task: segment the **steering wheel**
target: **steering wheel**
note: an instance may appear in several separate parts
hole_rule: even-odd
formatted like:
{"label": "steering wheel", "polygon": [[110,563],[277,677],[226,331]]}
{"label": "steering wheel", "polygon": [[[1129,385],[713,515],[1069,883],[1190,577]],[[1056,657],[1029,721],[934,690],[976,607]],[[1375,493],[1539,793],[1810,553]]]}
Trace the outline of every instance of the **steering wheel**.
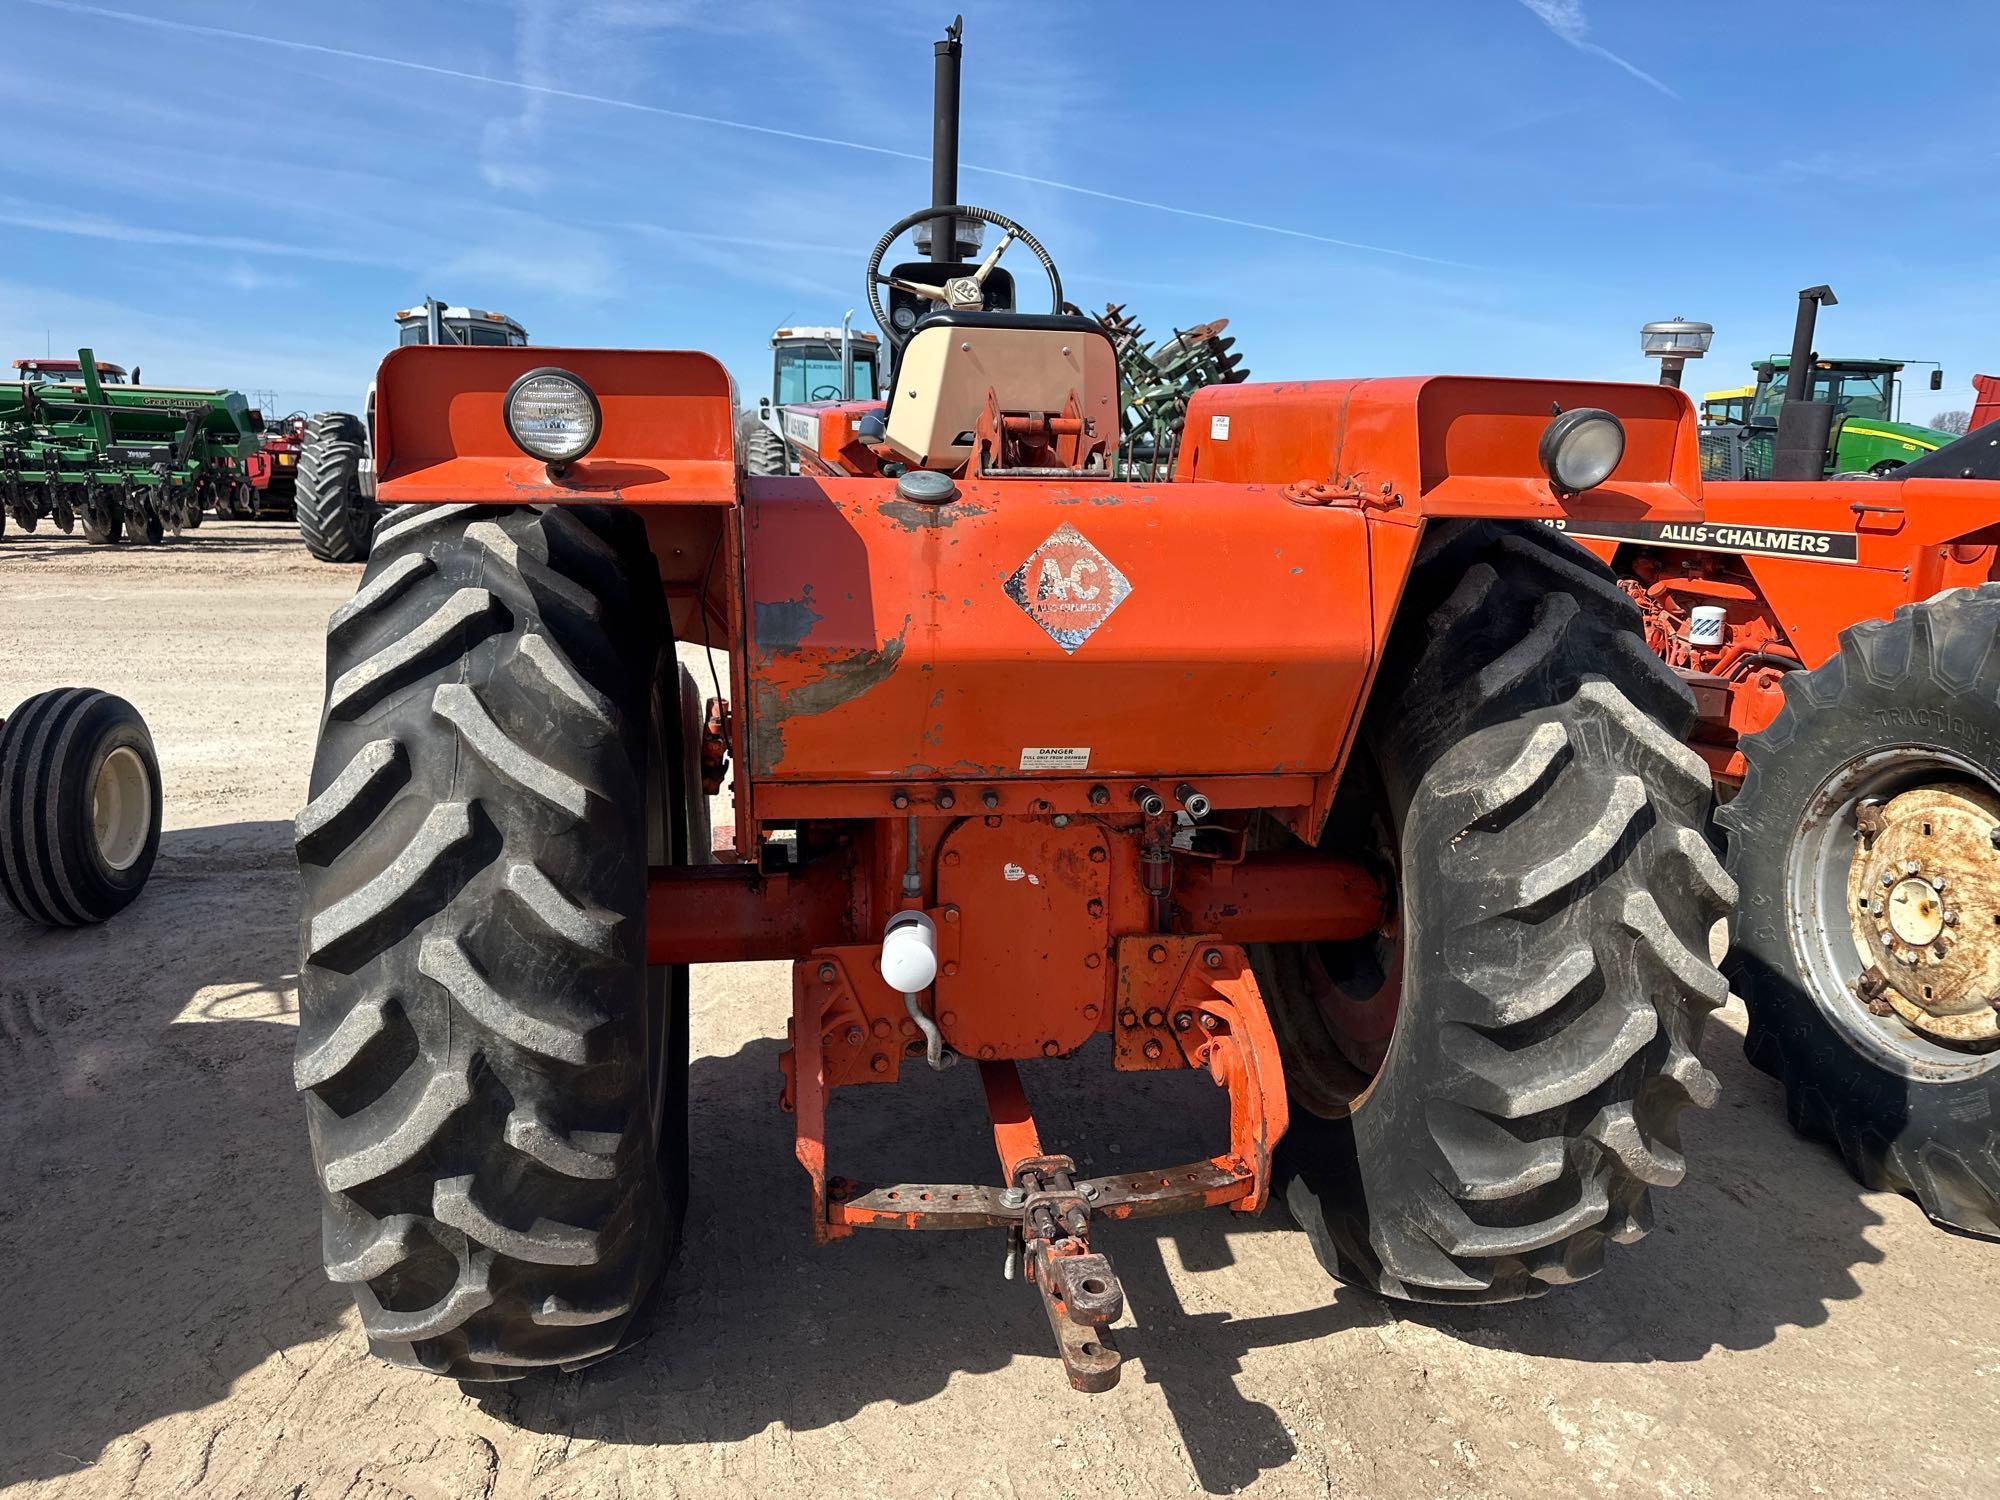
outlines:
{"label": "steering wheel", "polygon": [[[1052,258],[1036,238],[1021,225],[1004,215],[971,205],[924,208],[897,221],[876,243],[867,267],[866,289],[871,312],[890,345],[900,353],[911,332],[898,329],[884,311],[878,288],[887,285],[934,302],[947,309],[969,311],[985,310],[985,281],[1010,244],[1017,239],[1035,255],[1046,274],[1051,290],[1051,313],[1061,313],[1064,303],[1060,277]],[[903,280],[881,274],[881,265],[887,251],[902,234],[922,222],[948,217],[976,219],[1004,230],[1003,236],[971,275],[951,277],[942,286]]]}
{"label": "steering wheel", "polygon": [[840,400],[840,390],[836,385],[829,383],[814,386],[809,392],[808,399],[813,402],[828,402]]}

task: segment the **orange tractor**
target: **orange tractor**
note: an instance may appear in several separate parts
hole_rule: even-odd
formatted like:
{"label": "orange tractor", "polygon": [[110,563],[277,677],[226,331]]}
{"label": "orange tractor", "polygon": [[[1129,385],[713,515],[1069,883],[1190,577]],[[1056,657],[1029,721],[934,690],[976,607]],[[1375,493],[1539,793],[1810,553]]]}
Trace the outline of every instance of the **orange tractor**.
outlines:
{"label": "orange tractor", "polygon": [[[1698,712],[1691,740],[1731,799],[1718,815],[1741,898],[1729,971],[1749,1010],[1748,1056],[1783,1082],[1795,1127],[1835,1144],[1862,1183],[1912,1194],[1935,1221],[1965,1232],[2000,1237],[2000,585],[2000,429],[1978,430],[1883,477],[1820,478],[1834,411],[1797,399],[1781,415],[1778,456],[1795,470],[1772,481],[1707,482],[1700,523],[1634,517],[1553,523],[1609,563],[1644,615],[1647,641],[1691,686]],[[1809,368],[1820,287],[1803,292],[1792,368]]]}
{"label": "orange tractor", "polygon": [[[1583,1278],[1650,1225],[1648,1191],[1683,1176],[1677,1116],[1716,1092],[1694,1051],[1703,1018],[1727,993],[1710,948],[1733,891],[1705,836],[1711,798],[1687,689],[1645,645],[1638,606],[1554,521],[1700,525],[1696,421],[1684,398],[1653,386],[1457,377],[1217,385],[1195,396],[1172,477],[1140,484],[1109,477],[1123,410],[1113,343],[1100,323],[1065,314],[1055,261],[1012,219],[958,204],[948,173],[934,190],[932,260],[869,272],[895,368],[881,430],[835,446],[830,472],[746,476],[729,374],[704,353],[489,347],[402,347],[380,366],[375,435],[383,518],[359,592],[329,622],[326,712],[297,844],[305,885],[297,1085],[306,1093],[330,1277],[352,1288],[371,1347],[393,1361],[472,1381],[582,1365],[626,1344],[687,1206],[688,965],[789,958],[793,1008],[781,1080],[816,1240],[892,1231],[993,1231],[1041,1301],[1070,1384],[1098,1391],[1117,1381],[1123,1288],[1097,1230],[1105,1222],[1204,1209],[1253,1215],[1281,1196],[1331,1274],[1393,1296],[1454,1303],[1517,1299]],[[1120,1072],[1197,1069],[1228,1095],[1228,1134],[1206,1158],[1086,1177],[1076,1146],[1040,1135],[1016,1063],[1060,1057]],[[993,1182],[869,1182],[828,1136],[828,1100],[952,1066],[979,1072],[998,1161]],[[1017,241],[1039,259],[1051,310],[1016,311],[995,263]],[[705,696],[676,661],[676,641],[727,650],[728,688]],[[964,218],[1000,232],[980,263],[953,259]],[[734,816],[711,836],[706,807],[727,778]],[[957,39],[938,44],[955,98]]]}

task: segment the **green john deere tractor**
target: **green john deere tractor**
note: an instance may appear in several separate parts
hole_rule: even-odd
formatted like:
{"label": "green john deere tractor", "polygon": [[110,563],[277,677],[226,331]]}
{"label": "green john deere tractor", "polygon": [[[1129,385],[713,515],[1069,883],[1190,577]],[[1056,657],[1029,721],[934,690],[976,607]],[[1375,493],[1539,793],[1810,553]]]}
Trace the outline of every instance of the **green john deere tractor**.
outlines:
{"label": "green john deere tractor", "polygon": [[[1956,439],[1954,434],[1897,420],[1902,394],[1899,376],[1907,361],[1858,358],[1814,358],[1811,387],[1804,399],[1832,406],[1832,428],[1824,472],[1829,476],[1882,476]],[[1778,419],[1788,389],[1790,358],[1776,355],[1753,366],[1757,378],[1754,388],[1706,393],[1702,407],[1712,425],[1703,443],[1704,475],[1713,478],[1768,478]],[[1933,366],[1930,389],[1942,388],[1942,371]],[[1714,438],[1728,427],[1728,443]]]}

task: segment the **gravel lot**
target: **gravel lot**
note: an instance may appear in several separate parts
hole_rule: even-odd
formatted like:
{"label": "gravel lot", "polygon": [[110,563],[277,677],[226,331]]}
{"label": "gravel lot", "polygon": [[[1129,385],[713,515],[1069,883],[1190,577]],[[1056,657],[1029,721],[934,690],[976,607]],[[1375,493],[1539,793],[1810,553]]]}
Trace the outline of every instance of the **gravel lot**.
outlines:
{"label": "gravel lot", "polygon": [[[34,1496],[566,1497],[862,1494],[920,1496],[1252,1493],[1357,1496],[1964,1496],[2000,1494],[2000,1296],[2000,1248],[1938,1233],[1907,1200],[1858,1192],[1831,1154],[1791,1136],[1774,1086],[1741,1060],[1741,1010],[1729,1007],[1705,1046],[1724,1101],[1688,1125],[1689,1182],[1658,1197],[1659,1229],[1594,1281],[1522,1307],[1450,1314],[1390,1306],[1328,1283],[1281,1212],[1247,1224],[1221,1214],[1112,1227],[1107,1238],[1137,1313],[1123,1386],[1095,1399],[1067,1391],[1033,1294],[1001,1280],[998,1236],[871,1236],[814,1252],[777,1090],[788,981],[780,964],[696,970],[695,1191],[688,1241],[640,1349],[595,1370],[476,1396],[372,1362],[343,1291],[324,1281],[302,1110],[290,1090],[297,900],[289,821],[302,799],[321,691],[321,628],[360,570],[313,564],[285,523],[211,523],[182,543],[108,551],[46,534],[0,538],[0,713],[40,689],[80,682],[126,695],[149,720],[164,770],[167,830],[151,887],[105,928],[48,934],[0,916],[0,1490]],[[1215,1093],[1193,1076],[1135,1087],[1089,1058],[1027,1070],[1051,1147],[1073,1146],[1097,1169],[1187,1159],[1222,1134]],[[976,1083],[956,1076],[841,1103],[833,1113],[835,1168],[990,1177]]]}

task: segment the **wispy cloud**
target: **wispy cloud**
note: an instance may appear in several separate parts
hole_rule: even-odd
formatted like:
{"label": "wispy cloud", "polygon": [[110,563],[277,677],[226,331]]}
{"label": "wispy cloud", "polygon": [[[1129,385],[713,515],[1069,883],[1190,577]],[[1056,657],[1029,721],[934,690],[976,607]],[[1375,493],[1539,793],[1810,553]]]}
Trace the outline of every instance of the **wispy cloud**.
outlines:
{"label": "wispy cloud", "polygon": [[387,260],[331,249],[250,237],[177,230],[127,222],[98,214],[62,209],[50,209],[15,198],[0,196],[0,224],[52,233],[116,242],[204,249],[238,253],[292,257],[344,264],[395,264]]}
{"label": "wispy cloud", "polygon": [[[166,18],[68,0],[24,0],[42,8],[198,36],[240,41],[265,49],[276,49],[401,69],[557,99],[679,120],[684,122],[911,161],[928,162],[927,155],[856,140],[785,129],[521,79],[500,77],[392,56]],[[1128,206],[1365,253],[1445,266],[1463,265],[1420,253],[1110,192],[1073,183],[967,162],[961,164],[961,171],[1011,180]],[[1521,0],[1555,26],[1550,12],[1576,11],[1575,0]],[[1667,87],[1605,51],[1604,55],[1669,94]],[[1587,51],[1602,52],[1596,45],[1575,41]]]}
{"label": "wispy cloud", "polygon": [[1580,0],[1520,0],[1521,4],[1541,20],[1557,37],[1575,49],[1604,59],[1666,96],[1678,100],[1681,96],[1668,85],[1624,58],[1589,39],[1589,25]]}

